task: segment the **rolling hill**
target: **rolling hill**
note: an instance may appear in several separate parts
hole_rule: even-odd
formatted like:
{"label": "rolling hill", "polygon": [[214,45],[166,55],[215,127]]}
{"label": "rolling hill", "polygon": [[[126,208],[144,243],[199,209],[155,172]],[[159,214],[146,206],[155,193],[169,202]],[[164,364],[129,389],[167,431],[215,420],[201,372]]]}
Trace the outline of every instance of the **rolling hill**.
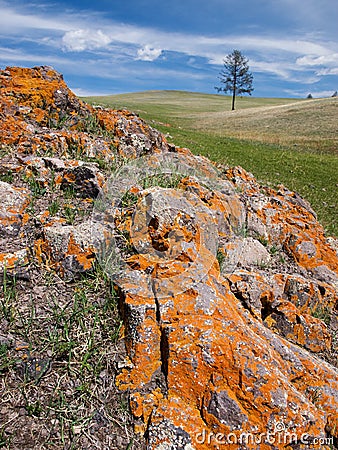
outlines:
{"label": "rolling hill", "polygon": [[149,123],[167,135],[168,140],[180,146],[187,147],[195,153],[204,155],[220,163],[232,165],[240,165],[252,172],[262,183],[275,187],[282,184],[298,192],[311,203],[328,233],[338,235],[337,213],[338,169],[338,98],[302,100],[281,98],[255,98],[249,97],[237,98],[235,111],[230,111],[230,97],[179,91],[148,91],[142,92],[100,97],[91,97],[83,99],[91,104],[114,108],[129,109],[137,113]]}

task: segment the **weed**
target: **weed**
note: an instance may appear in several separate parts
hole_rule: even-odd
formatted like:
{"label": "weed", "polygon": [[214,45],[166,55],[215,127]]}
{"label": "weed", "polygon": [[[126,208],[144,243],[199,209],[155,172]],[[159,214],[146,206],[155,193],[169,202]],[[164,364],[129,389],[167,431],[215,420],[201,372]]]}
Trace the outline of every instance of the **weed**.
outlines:
{"label": "weed", "polygon": [[270,254],[273,255],[277,254],[278,252],[278,247],[274,245],[272,245],[269,249]]}
{"label": "weed", "polygon": [[77,208],[76,208],[71,205],[65,205],[63,209],[63,214],[66,220],[67,224],[71,225],[74,224],[77,214]]}
{"label": "weed", "polygon": [[36,417],[40,417],[41,414],[43,410],[43,408],[40,402],[38,400],[37,402],[31,403],[27,402],[25,406],[25,408],[28,414],[28,416]]}
{"label": "weed", "polygon": [[0,300],[1,304],[1,308],[3,316],[7,321],[10,324],[15,321],[16,311],[15,306],[17,298],[16,283],[16,277],[9,278],[7,273],[6,266],[5,266],[4,270],[2,286],[2,292],[3,294]]}
{"label": "weed", "polygon": [[266,270],[269,266],[267,262],[263,260],[260,260],[256,262],[257,267],[262,270]]}
{"label": "weed", "polygon": [[131,439],[131,440],[128,444],[126,448],[126,450],[131,450],[133,446],[134,442],[134,439]]}
{"label": "weed", "polygon": [[83,158],[83,160],[88,161],[92,163],[96,163],[101,170],[109,172],[111,167],[111,162],[109,161],[104,160],[106,159],[95,157],[96,158],[89,157],[85,157],[87,158]]}
{"label": "weed", "polygon": [[220,270],[221,272],[222,270],[222,268],[224,263],[226,259],[226,257],[224,253],[224,252],[219,249],[218,249],[216,257],[219,264]]}
{"label": "weed", "polygon": [[0,343],[0,374],[3,373],[7,372],[15,366],[15,359],[14,359],[9,356],[9,352],[10,348],[7,343]]}
{"label": "weed", "polygon": [[56,187],[55,178],[55,174],[54,170],[51,170],[51,175],[50,173],[51,179],[50,177],[49,187],[51,192],[54,192]]}
{"label": "weed", "polygon": [[142,185],[143,189],[147,189],[156,186],[164,188],[177,188],[182,178],[182,174],[164,173],[158,173],[160,174],[155,174],[147,177],[143,179]]}
{"label": "weed", "polygon": [[64,194],[64,198],[68,199],[72,199],[72,198],[76,197],[76,192],[74,186],[71,184],[67,184],[63,189]]}
{"label": "weed", "polygon": [[124,230],[116,229],[116,237],[117,241],[122,241],[122,244],[127,253],[134,253],[134,248],[131,240],[130,233],[128,230]]}
{"label": "weed", "polygon": [[267,239],[263,236],[258,236],[258,238],[257,238],[260,243],[265,247],[267,247],[269,243],[268,239]]}
{"label": "weed", "polygon": [[77,159],[81,159],[83,151],[81,146],[79,143],[75,141],[76,142],[69,142],[68,144],[68,148],[67,152],[70,158]]}
{"label": "weed", "polygon": [[79,218],[83,219],[88,214],[87,210],[82,208],[78,208],[73,205],[69,204],[65,204],[63,207],[63,216],[66,220],[67,225],[73,225],[75,222],[77,218]]}
{"label": "weed", "polygon": [[5,427],[6,426],[2,426],[0,429],[0,448],[7,447],[10,445],[10,436],[6,436]]}
{"label": "weed", "polygon": [[54,200],[48,207],[48,210],[51,216],[54,216],[59,212],[60,208],[60,204],[58,200]]}
{"label": "weed", "polygon": [[102,135],[103,131],[103,130],[96,116],[94,115],[90,115],[82,119],[81,126],[82,131],[95,135]]}
{"label": "weed", "polygon": [[14,178],[13,174],[11,170],[8,170],[8,171],[4,173],[0,173],[0,181],[6,182],[8,183],[12,183],[14,179]]}
{"label": "weed", "polygon": [[110,337],[112,341],[112,342],[116,343],[118,340],[119,339],[121,330],[123,325],[123,322],[120,318],[116,323],[114,327],[112,328],[110,333]]}
{"label": "weed", "polygon": [[331,309],[324,305],[318,305],[317,307],[311,310],[311,314],[312,316],[321,320],[328,326],[330,325],[331,319]]}
{"label": "weed", "polygon": [[129,405],[128,396],[125,394],[120,394],[119,403],[120,410],[123,414],[124,413],[129,411]]}
{"label": "weed", "polygon": [[138,196],[129,191],[128,191],[126,192],[125,192],[121,199],[121,204],[123,208],[127,208],[132,206],[136,204],[138,200]]}
{"label": "weed", "polygon": [[43,182],[39,180],[34,176],[30,177],[24,177],[24,181],[28,184],[31,191],[32,195],[34,198],[38,198],[44,196],[47,191],[47,190]]}
{"label": "weed", "polygon": [[243,238],[249,237],[248,236],[248,229],[246,224],[243,224],[238,231],[238,235]]}
{"label": "weed", "polygon": [[322,395],[322,389],[319,387],[310,387],[312,388],[307,388],[307,392],[309,400],[314,404],[316,404],[320,399]]}

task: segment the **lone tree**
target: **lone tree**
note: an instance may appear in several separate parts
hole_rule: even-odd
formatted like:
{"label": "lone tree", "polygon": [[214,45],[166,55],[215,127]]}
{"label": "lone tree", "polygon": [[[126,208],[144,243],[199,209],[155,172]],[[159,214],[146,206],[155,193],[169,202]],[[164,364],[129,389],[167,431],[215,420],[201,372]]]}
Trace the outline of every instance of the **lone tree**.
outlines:
{"label": "lone tree", "polygon": [[253,77],[249,71],[248,60],[239,50],[233,50],[233,52],[227,55],[224,59],[224,67],[218,77],[223,86],[214,88],[219,92],[232,92],[232,110],[235,110],[235,101],[236,95],[245,94],[249,94],[250,96],[253,89],[252,85]]}

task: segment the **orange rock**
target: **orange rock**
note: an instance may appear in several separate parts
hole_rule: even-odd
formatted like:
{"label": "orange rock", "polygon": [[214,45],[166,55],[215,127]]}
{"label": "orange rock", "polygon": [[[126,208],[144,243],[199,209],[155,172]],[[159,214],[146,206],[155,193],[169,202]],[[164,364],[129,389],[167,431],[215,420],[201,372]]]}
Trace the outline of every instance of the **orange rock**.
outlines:
{"label": "orange rock", "polygon": [[35,255],[39,262],[48,268],[58,270],[61,274],[70,276],[71,274],[88,271],[92,268],[95,261],[95,254],[97,250],[95,247],[95,243],[101,242],[104,237],[105,229],[102,225],[97,224],[93,230],[91,222],[84,222],[78,226],[66,225],[59,221],[55,221],[46,225],[43,229],[43,238],[35,240]]}
{"label": "orange rock", "polygon": [[[166,266],[176,266],[170,272],[158,269],[165,264],[158,259],[153,271],[149,271],[150,260],[155,261],[149,254],[155,250],[169,254],[170,245],[167,237],[172,230],[178,231],[182,226],[169,215],[166,208],[176,210],[176,202],[185,195],[185,191],[152,189],[148,203],[139,203],[133,217],[137,225],[133,240],[148,242],[147,252],[132,257],[138,264],[132,266],[125,280],[119,279],[119,285],[124,292],[125,318],[130,323],[127,329],[129,355],[132,355],[133,368],[122,372],[118,378],[118,385],[135,393],[137,400],[133,407],[139,418],[145,401],[149,402],[149,396],[140,396],[147,386],[153,386],[160,369],[166,385],[162,388],[163,399],[157,405],[154,401],[149,430],[149,448],[158,448],[166,443],[183,442],[193,448],[210,448],[210,443],[201,443],[200,436],[205,433],[209,436],[216,433],[224,437],[232,435],[238,443],[242,432],[256,439],[282,422],[299,441],[305,433],[314,438],[322,436],[328,423],[336,423],[338,376],[334,369],[327,364],[318,364],[307,351],[293,345],[292,341],[314,352],[330,349],[331,338],[323,322],[299,311],[293,304],[282,299],[285,290],[287,276],[276,273],[272,287],[269,280],[250,273],[246,287],[248,298],[243,309],[244,293],[242,283],[244,271],[229,276],[229,281],[236,284],[231,293],[229,284],[220,277],[216,265],[209,263],[215,256],[204,248],[206,241],[191,233],[192,225],[191,220],[184,223],[181,233],[181,245],[199,241],[200,258],[195,255],[195,259],[208,267],[203,277],[194,268],[191,272],[184,261],[177,257],[172,261],[166,259]],[[316,399],[316,405],[305,395],[319,388],[326,400]],[[178,283],[177,274],[184,274],[185,290]],[[208,218],[206,209],[199,219],[200,227]],[[148,219],[141,220],[145,215],[143,208],[147,206]],[[138,286],[130,281],[137,274]],[[257,291],[255,303],[249,298]],[[161,216],[157,203],[158,201],[163,211]],[[170,207],[165,199],[170,194]],[[292,378],[298,379],[296,389]],[[270,448],[269,442],[261,448]],[[198,201],[194,206],[198,212]],[[250,448],[258,448],[254,443]]]}
{"label": "orange rock", "polygon": [[3,275],[4,271],[7,271],[12,272],[12,269],[15,269],[19,267],[22,267],[28,264],[29,260],[28,259],[28,254],[27,249],[22,249],[11,253],[0,253],[0,273],[2,273]]}

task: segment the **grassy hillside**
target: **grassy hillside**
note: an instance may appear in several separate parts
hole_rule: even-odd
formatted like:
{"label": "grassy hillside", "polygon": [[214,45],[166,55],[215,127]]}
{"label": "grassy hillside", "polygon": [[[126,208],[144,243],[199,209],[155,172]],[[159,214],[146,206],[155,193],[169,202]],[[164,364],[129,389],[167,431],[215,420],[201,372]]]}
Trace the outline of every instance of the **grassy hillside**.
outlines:
{"label": "grassy hillside", "polygon": [[275,186],[282,184],[296,191],[309,200],[328,233],[338,236],[337,209],[338,173],[338,98],[303,100],[276,98],[253,98],[249,97],[237,98],[236,111],[230,111],[230,98],[219,95],[202,94],[177,91],[151,91],[146,92],[100,97],[92,97],[83,99],[93,104],[116,108],[126,108],[132,110],[168,136],[168,140],[178,145],[190,148],[195,154],[202,154],[216,161],[232,165],[240,165],[252,173],[264,184]]}

